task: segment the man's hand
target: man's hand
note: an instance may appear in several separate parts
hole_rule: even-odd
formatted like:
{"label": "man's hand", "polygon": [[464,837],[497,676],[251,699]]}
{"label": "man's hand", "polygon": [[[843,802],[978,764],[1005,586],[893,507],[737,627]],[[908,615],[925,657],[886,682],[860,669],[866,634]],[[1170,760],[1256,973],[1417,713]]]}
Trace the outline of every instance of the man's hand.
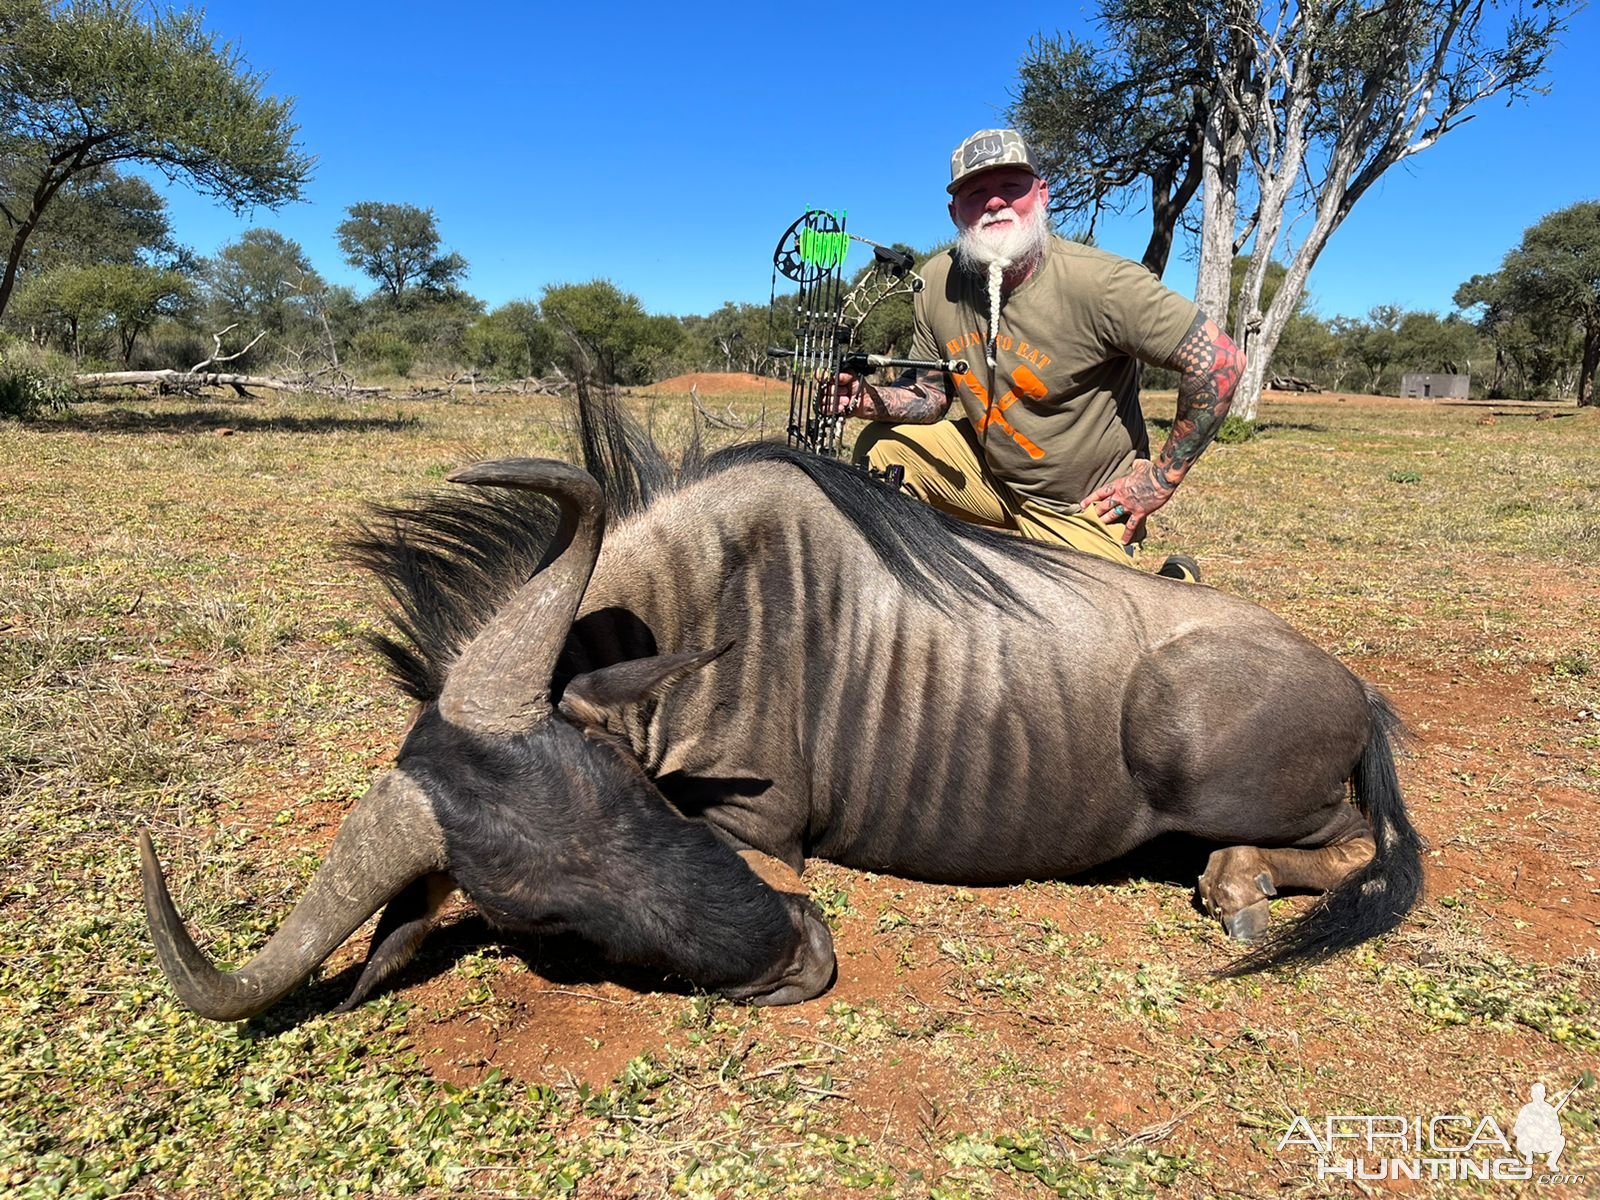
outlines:
{"label": "man's hand", "polygon": [[854,416],[869,420],[882,420],[909,423],[931,423],[941,418],[949,407],[950,401],[944,390],[942,371],[921,372],[907,370],[892,385],[878,386],[867,381],[863,376],[841,371],[831,385],[824,388],[819,403],[826,416]]}
{"label": "man's hand", "polygon": [[1094,511],[1106,524],[1125,523],[1121,540],[1124,545],[1133,542],[1143,520],[1167,503],[1175,490],[1175,486],[1167,486],[1148,459],[1137,460],[1129,473],[1096,490],[1082,501],[1083,508]]}
{"label": "man's hand", "polygon": [[863,395],[872,396],[874,389],[862,378],[847,372],[840,372],[831,386],[823,389],[820,399],[823,414],[827,416],[852,416],[859,415],[860,400]]}

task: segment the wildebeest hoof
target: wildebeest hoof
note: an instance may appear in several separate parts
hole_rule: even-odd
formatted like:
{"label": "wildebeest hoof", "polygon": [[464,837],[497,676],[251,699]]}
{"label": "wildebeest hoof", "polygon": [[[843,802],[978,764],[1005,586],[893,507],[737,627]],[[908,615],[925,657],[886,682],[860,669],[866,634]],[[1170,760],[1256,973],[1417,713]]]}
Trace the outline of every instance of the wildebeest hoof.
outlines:
{"label": "wildebeest hoof", "polygon": [[1229,936],[1237,940],[1246,941],[1256,941],[1264,935],[1268,927],[1270,902],[1266,898],[1241,909],[1230,916],[1224,917],[1222,923]]}
{"label": "wildebeest hoof", "polygon": [[1198,894],[1206,912],[1219,919],[1230,936],[1243,940],[1254,940],[1264,932],[1267,922],[1267,898],[1277,895],[1275,882],[1260,850],[1256,848],[1239,846],[1213,852],[1198,883]]}

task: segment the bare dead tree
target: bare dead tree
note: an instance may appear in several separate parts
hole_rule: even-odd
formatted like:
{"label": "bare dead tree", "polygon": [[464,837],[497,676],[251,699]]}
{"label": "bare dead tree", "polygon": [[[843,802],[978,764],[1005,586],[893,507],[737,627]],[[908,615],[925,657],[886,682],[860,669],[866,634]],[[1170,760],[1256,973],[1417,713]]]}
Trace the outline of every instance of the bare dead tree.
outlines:
{"label": "bare dead tree", "polygon": [[246,354],[258,344],[266,334],[265,330],[259,331],[246,346],[233,354],[222,355],[222,339],[238,326],[236,322],[212,334],[214,345],[213,354],[189,369],[190,374],[198,373],[207,367],[218,363],[235,361]]}
{"label": "bare dead tree", "polygon": [[[1234,414],[1253,419],[1272,353],[1301,298],[1312,267],[1357,201],[1392,167],[1423,151],[1471,118],[1474,105],[1502,93],[1515,100],[1540,91],[1547,59],[1579,0],[1552,0],[1527,14],[1508,14],[1487,0],[1185,0],[1182,23],[1209,32],[1194,49],[1207,60],[1219,94],[1206,135],[1198,303],[1212,314],[1227,313],[1231,259],[1248,235],[1253,249],[1230,330],[1247,352],[1247,366],[1233,403]],[[1269,262],[1283,254],[1291,229],[1302,223],[1284,278],[1264,312],[1261,302]],[[1246,179],[1254,183],[1258,204],[1240,221],[1237,198]],[[1152,6],[1149,21],[1171,20],[1170,10]]]}
{"label": "bare dead tree", "polygon": [[[305,298],[307,309],[317,322],[320,330],[320,338],[312,348],[290,348],[288,352],[296,367],[295,376],[305,380],[312,390],[329,387],[355,393],[355,378],[342,368],[337,347],[337,342],[328,317],[326,288],[321,279],[313,274],[303,274],[299,282],[284,280],[285,285]],[[323,361],[314,367],[308,366],[306,361],[319,354]]]}
{"label": "bare dead tree", "polygon": [[222,340],[237,324],[213,333],[214,353],[186,370],[170,369],[76,374],[72,379],[76,387],[87,390],[117,386],[154,386],[165,392],[194,393],[205,387],[229,387],[240,396],[249,397],[251,389],[342,395],[369,395],[386,393],[386,388],[356,388],[350,380],[333,385],[305,376],[288,379],[272,376],[220,372],[210,368],[239,359],[261,341],[266,331],[260,332],[243,348],[231,354],[222,354]]}

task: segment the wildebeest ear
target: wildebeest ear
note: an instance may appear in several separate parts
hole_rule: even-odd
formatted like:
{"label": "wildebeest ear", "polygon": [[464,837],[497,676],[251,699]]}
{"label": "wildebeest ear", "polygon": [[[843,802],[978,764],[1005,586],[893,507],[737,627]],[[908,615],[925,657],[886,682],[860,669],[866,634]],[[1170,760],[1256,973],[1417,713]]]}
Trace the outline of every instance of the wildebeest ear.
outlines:
{"label": "wildebeest ear", "polygon": [[631,660],[582,674],[574,678],[564,690],[559,709],[567,718],[580,725],[604,727],[607,715],[626,706],[651,698],[658,698],[669,688],[691,672],[705,666],[731,648],[734,643],[730,641],[720,647],[700,652],[655,656]]}

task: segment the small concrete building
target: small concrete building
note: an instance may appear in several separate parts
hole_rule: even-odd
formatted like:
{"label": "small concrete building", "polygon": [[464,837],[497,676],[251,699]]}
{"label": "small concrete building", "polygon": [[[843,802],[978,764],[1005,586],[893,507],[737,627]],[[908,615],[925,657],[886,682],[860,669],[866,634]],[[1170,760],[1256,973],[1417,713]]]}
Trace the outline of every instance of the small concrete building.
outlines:
{"label": "small concrete building", "polygon": [[1434,398],[1465,399],[1469,397],[1470,376],[1465,374],[1436,374],[1411,373],[1403,375],[1401,396],[1405,398]]}

